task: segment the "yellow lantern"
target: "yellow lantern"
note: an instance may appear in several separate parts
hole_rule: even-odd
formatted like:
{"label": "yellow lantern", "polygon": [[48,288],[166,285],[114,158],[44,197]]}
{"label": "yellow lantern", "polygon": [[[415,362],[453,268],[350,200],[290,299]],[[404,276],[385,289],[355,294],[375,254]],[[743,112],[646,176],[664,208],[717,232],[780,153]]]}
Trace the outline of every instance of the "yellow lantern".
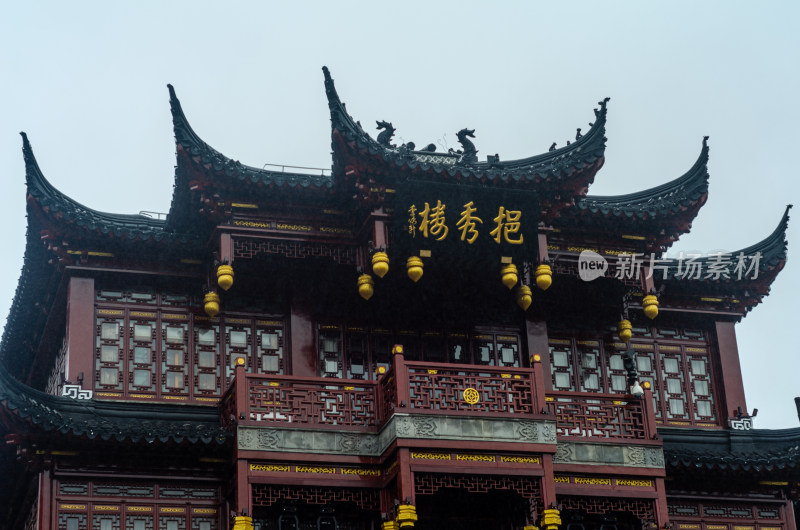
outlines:
{"label": "yellow lantern", "polygon": [[503,266],[501,270],[501,281],[508,289],[512,289],[516,285],[518,281],[518,273],[517,268],[514,264],[510,263]]}
{"label": "yellow lantern", "polygon": [[384,521],[382,524],[382,530],[396,530],[398,529],[397,522],[395,521]]}
{"label": "yellow lantern", "polygon": [[372,257],[372,265],[373,271],[379,278],[383,278],[389,269],[389,260],[388,255],[384,252],[375,252]]}
{"label": "yellow lantern", "polygon": [[235,516],[233,530],[251,530],[254,528],[252,520],[252,517],[244,516]]}
{"label": "yellow lantern", "polygon": [[418,519],[415,506],[409,504],[403,505],[402,504],[397,507],[397,515],[396,519],[399,524],[399,529],[408,528],[413,528]]}
{"label": "yellow lantern", "polygon": [[224,290],[226,291],[233,285],[234,279],[234,273],[233,269],[231,265],[223,264],[218,267],[216,272],[218,285]]}
{"label": "yellow lantern", "polygon": [[532,291],[530,287],[526,285],[523,285],[518,288],[517,295],[517,305],[525,311],[529,308],[532,302]]}
{"label": "yellow lantern", "polygon": [[210,291],[205,294],[204,299],[204,310],[206,314],[210,317],[215,317],[219,313],[220,309],[220,297],[216,292]]}
{"label": "yellow lantern", "polygon": [[642,302],[645,315],[650,319],[654,319],[658,315],[659,309],[659,301],[655,295],[650,294],[644,297]]}
{"label": "yellow lantern", "polygon": [[535,272],[535,279],[537,287],[544,291],[548,289],[552,284],[552,270],[549,264],[540,264],[537,268]]}
{"label": "yellow lantern", "polygon": [[618,324],[618,335],[621,340],[626,343],[631,339],[632,335],[632,325],[630,321],[626,319],[622,319]]}
{"label": "yellow lantern", "polygon": [[357,285],[359,294],[363,299],[368,300],[373,296],[374,292],[374,282],[371,276],[367,274],[363,274],[359,276]]}
{"label": "yellow lantern", "polygon": [[423,274],[423,263],[420,257],[414,256],[410,256],[407,261],[407,272],[408,276],[412,281],[416,283],[420,279]]}
{"label": "yellow lantern", "polygon": [[557,509],[544,509],[542,515],[542,521],[541,525],[544,530],[558,530],[562,523],[560,516],[560,511]]}

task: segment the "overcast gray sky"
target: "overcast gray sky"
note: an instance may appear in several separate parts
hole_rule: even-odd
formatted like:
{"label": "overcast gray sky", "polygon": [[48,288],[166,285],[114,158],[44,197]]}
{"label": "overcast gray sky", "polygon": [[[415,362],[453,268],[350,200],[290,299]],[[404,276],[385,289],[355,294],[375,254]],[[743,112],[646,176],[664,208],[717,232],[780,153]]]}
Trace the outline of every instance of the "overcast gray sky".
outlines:
{"label": "overcast gray sky", "polygon": [[[545,152],[554,140],[562,144],[593,119],[592,107],[610,95],[606,161],[589,193],[606,195],[633,192],[676,178],[691,166],[699,152],[703,135],[710,135],[710,196],[692,229],[672,250],[736,250],[764,238],[777,224],[786,204],[798,201],[797,155],[800,82],[800,3],[796,2],[459,2],[100,2],[5,2],[0,9],[0,153],[2,241],[6,257],[0,265],[0,322],[4,322],[15,290],[24,251],[25,213],[24,168],[19,131],[27,132],[45,176],[60,190],[90,208],[121,213],[169,210],[173,181],[174,145],[166,84],[172,82],[194,129],[208,143],[230,157],[255,167],[270,163],[330,168],[330,125],[320,66],[328,65],[351,115],[368,126],[376,120],[393,121],[399,140],[424,145],[438,140],[456,148],[455,131],[474,127],[479,155],[499,153],[504,160]],[[794,258],[800,238],[795,218],[789,227],[790,259],[767,299],[737,326],[748,405],[759,408],[757,428],[797,427],[793,397],[800,394],[796,340],[800,266]]]}

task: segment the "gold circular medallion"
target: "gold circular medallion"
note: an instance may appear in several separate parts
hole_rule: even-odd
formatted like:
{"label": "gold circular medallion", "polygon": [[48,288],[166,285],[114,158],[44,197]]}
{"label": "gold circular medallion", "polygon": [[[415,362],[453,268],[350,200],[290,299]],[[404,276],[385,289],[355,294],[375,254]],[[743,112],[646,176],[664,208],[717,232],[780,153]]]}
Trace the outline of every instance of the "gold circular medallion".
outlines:
{"label": "gold circular medallion", "polygon": [[463,391],[463,398],[466,403],[473,405],[480,400],[480,395],[478,391],[474,388],[469,387]]}

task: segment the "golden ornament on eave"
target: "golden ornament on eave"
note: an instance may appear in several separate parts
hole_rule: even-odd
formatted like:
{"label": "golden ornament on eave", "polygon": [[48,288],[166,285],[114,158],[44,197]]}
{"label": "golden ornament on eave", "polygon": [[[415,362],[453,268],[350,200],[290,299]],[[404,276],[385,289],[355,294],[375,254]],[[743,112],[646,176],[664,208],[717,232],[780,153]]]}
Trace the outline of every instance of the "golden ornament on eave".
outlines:
{"label": "golden ornament on eave", "polygon": [[517,293],[517,305],[525,311],[529,308],[532,302],[532,291],[530,287],[526,285],[523,285],[518,288]]}
{"label": "golden ornament on eave", "polygon": [[371,276],[367,274],[363,274],[359,276],[357,285],[359,294],[363,299],[368,300],[373,296],[374,292],[374,282]]}
{"label": "golden ornament on eave", "polygon": [[626,319],[622,319],[618,324],[618,335],[621,340],[626,343],[631,339],[632,335],[632,325],[630,321]]}
{"label": "golden ornament on eave", "polygon": [[410,256],[407,261],[407,272],[408,276],[413,282],[417,282],[423,274],[423,264],[422,259],[416,256]]}
{"label": "golden ornament on eave", "polygon": [[222,289],[227,291],[233,284],[234,280],[234,273],[233,269],[231,265],[223,264],[218,267],[216,272],[217,278],[217,283]]}
{"label": "golden ornament on eave", "polygon": [[650,294],[644,297],[642,302],[645,315],[650,319],[654,319],[658,315],[659,309],[659,301],[655,295]]}
{"label": "golden ornament on eave", "polygon": [[375,252],[372,257],[372,270],[379,278],[383,278],[389,269],[389,260],[388,256],[385,252],[379,251],[381,252]]}
{"label": "golden ornament on eave", "polygon": [[513,264],[510,263],[503,266],[501,270],[501,280],[504,286],[511,290],[517,283],[518,281],[518,274],[517,267]]}
{"label": "golden ornament on eave", "polygon": [[215,317],[219,313],[220,309],[220,297],[216,292],[210,291],[205,294],[204,299],[204,310],[206,314],[210,317]]}
{"label": "golden ornament on eave", "polygon": [[552,270],[549,264],[540,264],[537,268],[535,272],[535,280],[537,287],[543,290],[547,290],[552,284]]}

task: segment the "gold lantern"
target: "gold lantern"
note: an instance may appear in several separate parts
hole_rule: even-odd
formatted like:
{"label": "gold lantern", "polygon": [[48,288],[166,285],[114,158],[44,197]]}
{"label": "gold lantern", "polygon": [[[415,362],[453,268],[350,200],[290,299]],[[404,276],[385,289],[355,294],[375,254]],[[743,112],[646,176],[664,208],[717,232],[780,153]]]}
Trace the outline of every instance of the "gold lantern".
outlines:
{"label": "gold lantern", "polygon": [[399,529],[409,528],[413,528],[418,519],[415,506],[408,504],[402,504],[397,507],[397,515],[396,519],[399,524]]}
{"label": "gold lantern", "polygon": [[544,530],[557,530],[562,523],[560,516],[560,511],[554,508],[552,509],[545,509],[542,514],[542,520],[541,525]]}
{"label": "gold lantern", "polygon": [[552,284],[552,270],[549,264],[540,264],[537,268],[535,272],[535,280],[537,287],[543,290],[547,290]]}
{"label": "gold lantern", "polygon": [[226,291],[233,285],[234,279],[234,272],[232,266],[227,264],[223,264],[218,267],[216,272],[218,285],[224,290]]}
{"label": "gold lantern", "polygon": [[526,285],[523,285],[518,288],[517,295],[517,305],[525,311],[529,308],[532,302],[532,291],[530,287]]}
{"label": "gold lantern", "polygon": [[631,339],[632,335],[632,325],[630,321],[626,319],[622,319],[618,324],[618,335],[621,340],[626,343]]}
{"label": "gold lantern", "polygon": [[251,530],[254,528],[252,520],[252,517],[244,516],[235,516],[233,530]]}
{"label": "gold lantern", "polygon": [[372,270],[379,278],[383,278],[389,269],[389,260],[388,255],[384,252],[380,251],[374,253],[371,260],[372,264]]}
{"label": "gold lantern", "polygon": [[649,319],[654,319],[658,315],[659,309],[659,302],[656,296],[652,294],[645,296],[642,301],[644,313]]}
{"label": "gold lantern", "polygon": [[363,299],[368,300],[373,296],[374,292],[374,282],[371,276],[367,274],[361,274],[358,279],[358,290],[359,294]]}
{"label": "gold lantern", "polygon": [[511,290],[517,283],[518,281],[518,272],[517,268],[512,262],[503,266],[501,270],[501,280],[504,286]]}
{"label": "gold lantern", "polygon": [[204,299],[204,310],[206,314],[210,317],[215,317],[219,313],[220,309],[220,297],[216,292],[210,291],[205,294]]}
{"label": "gold lantern", "polygon": [[423,274],[423,263],[420,257],[414,256],[410,256],[407,261],[407,272],[408,276],[412,281],[416,283],[420,279]]}

